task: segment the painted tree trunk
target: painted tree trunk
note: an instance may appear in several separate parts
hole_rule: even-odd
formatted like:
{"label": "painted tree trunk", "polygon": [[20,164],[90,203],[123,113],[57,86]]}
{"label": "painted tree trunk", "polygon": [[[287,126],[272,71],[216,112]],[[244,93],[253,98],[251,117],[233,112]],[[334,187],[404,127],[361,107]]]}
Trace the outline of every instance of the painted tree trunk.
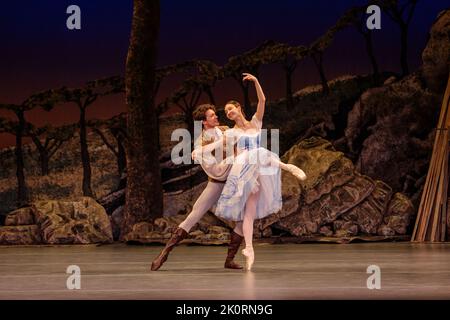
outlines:
{"label": "painted tree trunk", "polygon": [[83,169],[83,173],[82,190],[84,196],[94,197],[91,187],[91,172],[90,157],[88,149],[87,138],[86,118],[85,111],[85,107],[80,107],[80,118],[79,122],[80,138],[80,142],[81,158]]}
{"label": "painted tree trunk", "polygon": [[24,117],[23,112],[19,112],[18,116],[19,122],[17,127],[16,138],[16,146],[15,150],[16,162],[17,166],[16,167],[16,173],[18,185],[17,203],[19,207],[25,204],[28,200],[28,191],[25,179],[24,166],[24,162],[22,144],[22,139],[25,126],[25,121]]}
{"label": "painted tree trunk", "polygon": [[126,64],[126,96],[128,111],[127,125],[129,141],[126,145],[127,157],[127,180],[126,201],[121,235],[122,239],[130,232],[134,224],[145,221],[152,222],[155,218],[163,216],[163,195],[160,170],[158,157],[157,114],[154,103],[154,90],[148,90],[154,87],[155,79],[155,68],[157,57],[157,45],[159,29],[160,5],[158,0],[134,0],[134,5],[132,26],[129,49]]}

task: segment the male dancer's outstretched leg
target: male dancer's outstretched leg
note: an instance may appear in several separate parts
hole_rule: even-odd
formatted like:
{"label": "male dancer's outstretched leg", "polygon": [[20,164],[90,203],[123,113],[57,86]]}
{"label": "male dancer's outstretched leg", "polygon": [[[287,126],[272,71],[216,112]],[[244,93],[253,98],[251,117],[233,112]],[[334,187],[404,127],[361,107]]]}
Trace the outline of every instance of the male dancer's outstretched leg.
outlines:
{"label": "male dancer's outstretched leg", "polygon": [[[158,270],[164,263],[167,259],[169,254],[176,245],[188,236],[190,230],[218,200],[221,194],[224,184],[219,182],[208,182],[206,187],[195,203],[191,212],[183,222],[178,227],[164,248],[158,256],[152,263],[151,268],[152,272]],[[234,269],[242,269],[242,267],[235,263],[233,260],[243,239],[242,223],[237,223],[231,234],[227,256],[224,267]]]}

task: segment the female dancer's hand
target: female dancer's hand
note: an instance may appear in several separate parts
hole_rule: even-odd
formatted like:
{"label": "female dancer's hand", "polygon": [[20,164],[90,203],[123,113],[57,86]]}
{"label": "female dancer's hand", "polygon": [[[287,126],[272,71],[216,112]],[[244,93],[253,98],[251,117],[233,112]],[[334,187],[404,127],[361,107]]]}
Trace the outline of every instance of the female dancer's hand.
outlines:
{"label": "female dancer's hand", "polygon": [[247,73],[243,73],[243,82],[248,81],[253,82],[255,86],[257,94],[258,99],[257,110],[255,114],[256,118],[260,121],[262,122],[262,119],[264,114],[265,104],[266,99],[260,84],[257,78],[251,74]]}
{"label": "female dancer's hand", "polygon": [[243,79],[244,83],[246,81],[256,82],[258,81],[256,77],[248,73],[243,73],[243,77],[244,75]]}

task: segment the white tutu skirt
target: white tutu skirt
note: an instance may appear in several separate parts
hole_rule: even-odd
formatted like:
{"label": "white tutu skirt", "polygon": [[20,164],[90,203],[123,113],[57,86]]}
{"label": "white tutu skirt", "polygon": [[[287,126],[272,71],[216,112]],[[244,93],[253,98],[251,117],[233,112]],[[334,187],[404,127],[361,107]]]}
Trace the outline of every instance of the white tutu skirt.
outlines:
{"label": "white tutu skirt", "polygon": [[278,159],[277,155],[262,147],[243,151],[235,157],[225,185],[217,205],[215,213],[218,216],[231,221],[242,221],[244,216],[246,202],[251,193],[258,193],[258,197],[256,211],[256,219],[260,219],[265,217],[280,210],[282,206],[281,185],[281,171],[278,165],[273,165],[273,158]]}

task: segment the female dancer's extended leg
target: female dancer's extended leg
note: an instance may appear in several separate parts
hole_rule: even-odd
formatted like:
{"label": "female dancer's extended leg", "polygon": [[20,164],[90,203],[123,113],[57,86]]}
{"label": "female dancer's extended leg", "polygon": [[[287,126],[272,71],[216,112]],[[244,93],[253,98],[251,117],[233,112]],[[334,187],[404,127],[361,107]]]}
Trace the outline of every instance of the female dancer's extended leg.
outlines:
{"label": "female dancer's extended leg", "polygon": [[303,170],[302,170],[298,167],[292,164],[287,164],[280,161],[278,157],[271,155],[270,158],[270,165],[273,166],[278,166],[283,170],[287,171],[294,175],[297,179],[302,180],[302,181],[306,179],[306,175]]}

